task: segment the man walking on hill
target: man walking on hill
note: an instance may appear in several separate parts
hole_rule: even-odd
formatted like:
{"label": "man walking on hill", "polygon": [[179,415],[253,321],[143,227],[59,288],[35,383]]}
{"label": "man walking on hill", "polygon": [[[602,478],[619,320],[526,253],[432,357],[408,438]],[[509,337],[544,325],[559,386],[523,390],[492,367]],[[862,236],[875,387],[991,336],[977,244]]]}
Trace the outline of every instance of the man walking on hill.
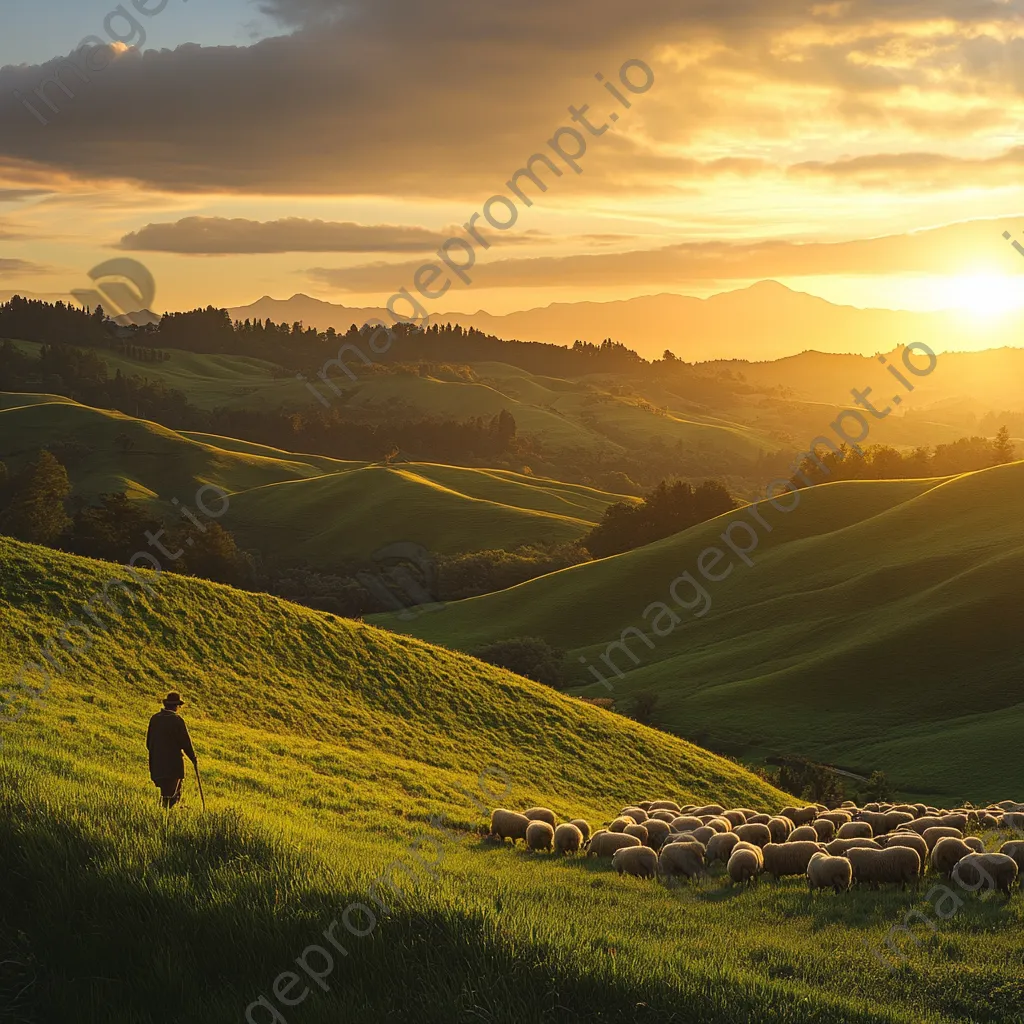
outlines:
{"label": "man walking on hill", "polygon": [[183,754],[187,755],[198,771],[196,755],[185,722],[178,714],[178,709],[184,703],[177,692],[169,692],[163,702],[163,710],[152,716],[147,732],[147,745],[151,778],[161,793],[163,807],[170,808],[179,802],[185,773]]}

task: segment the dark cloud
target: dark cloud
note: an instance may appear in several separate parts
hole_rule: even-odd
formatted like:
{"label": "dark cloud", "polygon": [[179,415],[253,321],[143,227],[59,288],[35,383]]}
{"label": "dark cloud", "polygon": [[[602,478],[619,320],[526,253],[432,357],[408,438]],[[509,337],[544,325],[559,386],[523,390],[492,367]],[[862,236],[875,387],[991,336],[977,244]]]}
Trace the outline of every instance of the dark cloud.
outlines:
{"label": "dark cloud", "polygon": [[18,258],[0,258],[0,278],[7,277],[46,274],[51,272],[53,268]]}
{"label": "dark cloud", "polygon": [[[768,241],[749,243],[688,243],[657,249],[631,252],[499,260],[473,268],[472,283],[475,288],[542,288],[557,283],[558,287],[673,286],[703,282],[724,282],[821,275],[957,274],[981,267],[1009,273],[1020,272],[1020,257],[1002,237],[1004,229],[1020,233],[1021,217],[1004,220],[964,222],[903,235],[835,242]],[[315,268],[309,272],[316,280],[339,290],[365,294],[394,292],[409,281],[422,262],[371,264],[345,269]]]}

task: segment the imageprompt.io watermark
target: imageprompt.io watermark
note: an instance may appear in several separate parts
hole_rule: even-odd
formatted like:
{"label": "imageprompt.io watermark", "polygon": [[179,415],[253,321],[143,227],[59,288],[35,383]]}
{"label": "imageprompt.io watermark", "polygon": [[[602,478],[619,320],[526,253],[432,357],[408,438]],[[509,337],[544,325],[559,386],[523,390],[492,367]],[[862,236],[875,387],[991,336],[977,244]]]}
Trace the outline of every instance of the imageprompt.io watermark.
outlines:
{"label": "imageprompt.io watermark", "polygon": [[150,310],[156,295],[156,285],[153,275],[146,266],[136,260],[128,258],[115,258],[97,265],[88,272],[88,276],[96,287],[71,290],[71,295],[85,307],[92,308],[102,305],[106,312],[114,311],[117,316],[137,311]]}

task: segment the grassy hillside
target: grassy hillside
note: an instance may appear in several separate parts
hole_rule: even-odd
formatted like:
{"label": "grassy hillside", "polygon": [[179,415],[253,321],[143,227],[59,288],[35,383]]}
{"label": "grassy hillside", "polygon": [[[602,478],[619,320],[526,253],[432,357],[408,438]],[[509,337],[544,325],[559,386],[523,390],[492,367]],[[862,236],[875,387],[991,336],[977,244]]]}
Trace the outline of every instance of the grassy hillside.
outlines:
{"label": "grassy hillside", "polygon": [[[716,881],[678,890],[619,878],[591,860],[539,857],[481,845],[471,831],[482,819],[473,802],[481,771],[512,807],[538,802],[604,822],[625,800],[651,794],[778,807],[786,798],[726,760],[480,663],[366,626],[198,581],[147,576],[148,593],[133,585],[84,651],[59,657],[62,670],[40,703],[0,734],[0,867],[8,881],[0,914],[0,992],[13,1020],[217,1024],[243,1015],[352,902],[371,903],[366,893],[397,863],[413,876],[396,897],[379,890],[394,910],[363,940],[337,929],[347,951],[321,990],[278,1019],[316,1024],[346,1020],[633,1021],[887,1022],[1009,1020],[1018,1005],[1021,905],[972,901],[896,973],[888,975],[868,949],[919,897],[891,891],[812,900],[798,880],[731,894]],[[6,679],[118,572],[111,567],[0,539],[0,677]],[[144,730],[159,695],[173,684],[186,692],[186,714],[202,760],[209,810],[200,814],[194,792],[169,816],[158,810],[145,771]],[[275,1020],[257,1006],[251,1021]],[[415,853],[409,837],[430,839]]]}
{"label": "grassy hillside", "polygon": [[[745,509],[636,551],[548,576],[507,591],[459,603],[442,615],[405,623],[382,618],[382,622],[464,651],[505,635],[540,635],[604,670],[620,700],[647,689],[660,694],[657,722],[743,756],[796,753],[826,759],[865,773],[878,768],[907,791],[948,799],[981,798],[995,776],[1024,789],[1024,764],[1015,754],[1015,732],[1024,722],[1020,675],[1024,659],[1024,638],[1015,623],[1018,582],[1024,563],[1024,537],[1014,511],[1024,498],[1024,462],[951,479],[831,484],[803,492],[799,508],[786,515],[765,504],[760,511],[773,532],[769,533]],[[683,572],[697,574],[697,557],[736,520],[754,525],[759,543],[750,568],[726,549],[726,560],[711,569],[718,575],[735,566],[722,582],[704,584],[711,607],[703,617],[678,609],[682,622],[666,636],[656,636],[644,609],[659,601],[672,603],[669,586]],[[600,659],[628,626],[640,628],[649,639],[630,638],[633,660],[621,650],[610,655],[625,677],[616,677]],[[698,611],[706,604],[691,586],[681,583],[680,596]],[[753,544],[743,527],[732,533],[740,547]],[[581,665],[580,682],[591,681]],[[598,682],[589,692],[606,693]]]}
{"label": "grassy hillside", "polygon": [[304,560],[328,570],[396,541],[413,541],[438,554],[577,540],[585,534],[612,502],[631,499],[589,488],[504,471],[415,464],[387,467],[286,452],[240,440],[196,433],[185,435],[146,421],[48,396],[0,394],[0,458],[15,472],[44,445],[58,445],[76,493],[89,500],[102,493],[122,490],[153,505],[168,522],[179,517],[171,499],[189,503],[200,485],[212,482],[231,493],[230,511],[223,522],[245,546],[285,560]]}

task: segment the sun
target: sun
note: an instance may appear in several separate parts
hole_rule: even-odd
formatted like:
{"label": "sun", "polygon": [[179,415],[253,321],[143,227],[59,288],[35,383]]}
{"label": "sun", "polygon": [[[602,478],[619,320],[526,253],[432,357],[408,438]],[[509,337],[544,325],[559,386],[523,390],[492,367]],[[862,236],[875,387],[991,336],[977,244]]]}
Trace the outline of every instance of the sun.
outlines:
{"label": "sun", "polygon": [[960,309],[976,317],[989,319],[1001,316],[1024,305],[1024,279],[995,273],[975,273],[948,278],[948,291],[945,297],[947,306]]}

